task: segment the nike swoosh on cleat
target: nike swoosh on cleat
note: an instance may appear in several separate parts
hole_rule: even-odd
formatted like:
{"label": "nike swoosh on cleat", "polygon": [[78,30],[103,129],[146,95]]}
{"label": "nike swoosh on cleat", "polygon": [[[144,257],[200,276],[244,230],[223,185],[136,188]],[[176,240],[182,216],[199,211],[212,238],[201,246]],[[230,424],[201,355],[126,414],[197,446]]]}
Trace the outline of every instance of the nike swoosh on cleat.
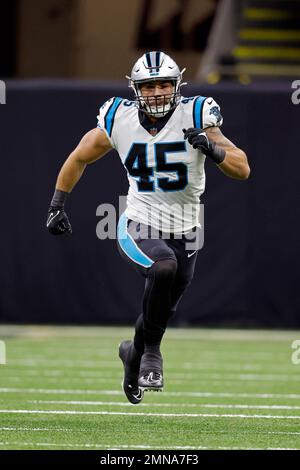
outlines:
{"label": "nike swoosh on cleat", "polygon": [[132,394],[132,395],[135,399],[140,400],[143,398],[143,392],[141,388],[139,388],[139,393],[136,395]]}

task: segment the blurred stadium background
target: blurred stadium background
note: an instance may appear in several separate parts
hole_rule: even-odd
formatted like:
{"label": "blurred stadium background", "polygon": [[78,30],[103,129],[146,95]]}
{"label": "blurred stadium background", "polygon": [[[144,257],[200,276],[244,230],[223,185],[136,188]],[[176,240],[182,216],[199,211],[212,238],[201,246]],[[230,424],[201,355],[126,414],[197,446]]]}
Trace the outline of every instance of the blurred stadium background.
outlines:
{"label": "blurred stadium background", "polygon": [[[1,419],[0,442],[1,449],[98,448],[140,449],[159,448],[184,449],[299,448],[299,360],[291,364],[292,342],[299,337],[300,317],[299,273],[300,167],[299,151],[300,45],[300,0],[67,0],[13,0],[1,2],[0,79],[6,83],[6,104],[0,106],[1,208],[0,337],[7,345],[7,366],[0,366]],[[95,126],[98,109],[110,96],[131,97],[124,76],[130,72],[133,62],[148,49],[168,52],[186,70],[187,85],[182,94],[212,96],[220,103],[224,120],[223,133],[248,153],[252,173],[249,180],[241,182],[227,178],[210,162],[206,162],[207,188],[202,201],[205,206],[205,244],[198,258],[194,280],[180,306],[163,347],[166,364],[166,391],[158,396],[148,395],[142,405],[130,412],[120,387],[122,372],[117,355],[118,341],[131,335],[133,323],[140,311],[143,280],[122,261],[114,240],[101,241],[96,237],[97,207],[102,203],[112,203],[118,209],[118,196],[127,193],[126,173],[114,151],[88,169],[66,204],[75,233],[69,239],[52,238],[45,229],[46,215],[59,168],[84,133]]]}
{"label": "blurred stadium background", "polygon": [[119,194],[127,194],[127,179],[119,159],[113,152],[87,170],[84,177],[69,199],[68,208],[75,234],[69,239],[56,239],[49,236],[45,228],[45,218],[59,167],[84,133],[95,126],[99,106],[111,96],[131,96],[124,76],[130,72],[132,64],[146,49],[161,49],[172,55],[182,67],[186,66],[188,86],[182,89],[186,97],[195,94],[211,95],[220,103],[224,118],[223,133],[247,151],[252,169],[251,177],[246,183],[225,178],[212,164],[207,164],[207,188],[202,201],[205,205],[205,245],[199,256],[195,277],[173,323],[178,325],[257,326],[294,328],[300,326],[299,267],[299,106],[292,103],[292,83],[300,77],[300,1],[236,0],[130,0],[105,2],[100,0],[17,0],[2,2],[2,12],[0,78],[5,81],[7,89],[6,105],[0,107],[2,171],[1,287],[1,322],[132,324],[139,311],[143,280],[120,259],[114,240],[99,241],[96,236],[96,208],[103,202],[113,203],[117,209]]}

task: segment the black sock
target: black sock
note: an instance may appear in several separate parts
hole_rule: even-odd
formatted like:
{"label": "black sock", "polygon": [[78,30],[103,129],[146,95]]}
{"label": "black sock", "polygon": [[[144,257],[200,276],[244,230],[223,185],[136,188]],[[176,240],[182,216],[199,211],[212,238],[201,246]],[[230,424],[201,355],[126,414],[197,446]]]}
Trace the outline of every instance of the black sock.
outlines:
{"label": "black sock", "polygon": [[145,347],[144,353],[158,355],[156,354],[160,354],[160,344],[146,344]]}

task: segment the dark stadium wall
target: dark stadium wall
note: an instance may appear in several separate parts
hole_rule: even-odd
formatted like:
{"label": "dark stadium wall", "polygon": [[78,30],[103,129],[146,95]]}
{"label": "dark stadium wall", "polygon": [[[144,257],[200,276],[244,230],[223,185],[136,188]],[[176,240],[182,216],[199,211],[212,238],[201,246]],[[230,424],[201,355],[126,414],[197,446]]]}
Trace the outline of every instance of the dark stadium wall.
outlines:
{"label": "dark stadium wall", "polygon": [[[118,253],[115,240],[100,241],[96,236],[96,226],[99,221],[95,211],[102,202],[118,205],[118,196],[127,192],[126,174],[116,152],[112,152],[86,170],[84,176],[69,198],[67,208],[75,232],[68,238],[53,237],[47,231],[45,225],[47,211],[60,166],[84,133],[95,126],[98,108],[110,95],[129,97],[126,83],[120,85],[77,82],[8,82],[7,105],[0,106],[2,178],[1,231],[1,293],[0,322],[132,324],[140,311],[143,281],[123,260]],[[185,91],[186,97],[195,94],[212,95],[220,103],[224,118],[223,132],[248,153],[252,172],[249,181],[238,181],[225,177],[210,160],[206,162],[207,188],[202,201],[205,205],[205,244],[199,254],[194,279],[179,308],[173,324],[188,325],[197,324],[204,325],[300,327],[299,261],[300,257],[299,238],[300,204],[299,181],[300,165],[299,154],[299,106],[292,105],[289,84],[277,88],[251,86],[247,88],[229,83],[212,87],[189,84]]]}

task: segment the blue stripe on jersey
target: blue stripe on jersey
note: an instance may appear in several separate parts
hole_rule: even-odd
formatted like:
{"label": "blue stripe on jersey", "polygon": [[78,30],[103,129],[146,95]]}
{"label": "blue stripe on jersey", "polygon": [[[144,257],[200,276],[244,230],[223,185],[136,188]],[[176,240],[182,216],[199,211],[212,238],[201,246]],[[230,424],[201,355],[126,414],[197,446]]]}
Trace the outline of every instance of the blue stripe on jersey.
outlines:
{"label": "blue stripe on jersey", "polygon": [[206,100],[206,97],[199,96],[194,100],[193,115],[194,127],[203,129],[202,128],[203,124],[203,119],[202,112],[205,100]]}
{"label": "blue stripe on jersey", "polygon": [[118,228],[118,241],[120,246],[123,251],[131,260],[140,265],[146,268],[150,268],[154,262],[146,255],[140,249],[131,236],[127,231],[127,222],[128,220],[124,212],[119,219]]}
{"label": "blue stripe on jersey", "polygon": [[116,97],[113,102],[108,111],[105,117],[105,128],[111,137],[113,125],[116,112],[122,100],[122,98]]}

